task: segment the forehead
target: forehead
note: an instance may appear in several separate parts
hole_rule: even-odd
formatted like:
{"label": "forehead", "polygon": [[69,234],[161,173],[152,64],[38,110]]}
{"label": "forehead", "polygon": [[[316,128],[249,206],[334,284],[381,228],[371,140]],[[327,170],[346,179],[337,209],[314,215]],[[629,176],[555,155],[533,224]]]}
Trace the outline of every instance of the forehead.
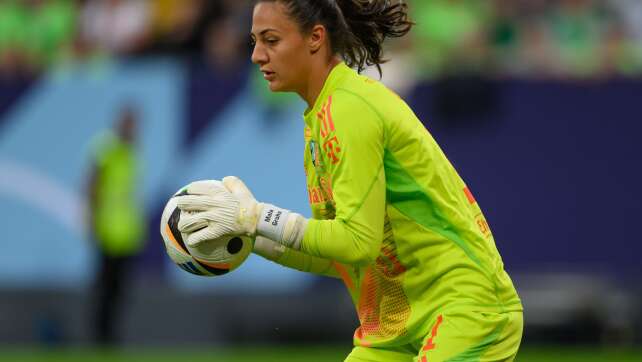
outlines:
{"label": "forehead", "polygon": [[252,34],[258,35],[268,29],[280,32],[287,33],[297,30],[296,25],[292,19],[288,16],[286,7],[280,1],[270,1],[266,2],[259,2],[254,8],[252,26]]}

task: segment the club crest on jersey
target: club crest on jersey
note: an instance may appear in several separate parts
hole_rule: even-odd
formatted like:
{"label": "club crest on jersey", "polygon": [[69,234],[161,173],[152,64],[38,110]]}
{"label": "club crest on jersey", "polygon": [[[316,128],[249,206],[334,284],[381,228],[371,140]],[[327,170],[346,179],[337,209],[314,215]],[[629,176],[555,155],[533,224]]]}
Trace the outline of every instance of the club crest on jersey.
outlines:
{"label": "club crest on jersey", "polygon": [[319,143],[314,140],[311,140],[309,144],[309,149],[311,157],[311,161],[318,175],[319,174],[323,174],[324,172],[323,161],[320,156],[321,149]]}
{"label": "club crest on jersey", "polygon": [[316,151],[315,150],[316,142],[313,140],[311,140],[309,144],[311,157],[312,164],[316,167],[317,165]]}

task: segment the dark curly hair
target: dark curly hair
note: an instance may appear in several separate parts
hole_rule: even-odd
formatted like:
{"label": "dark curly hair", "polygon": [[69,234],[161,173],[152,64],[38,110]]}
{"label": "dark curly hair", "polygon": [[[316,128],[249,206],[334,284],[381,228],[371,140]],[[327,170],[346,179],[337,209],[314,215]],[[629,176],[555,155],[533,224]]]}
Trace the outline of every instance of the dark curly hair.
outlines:
{"label": "dark curly hair", "polygon": [[401,37],[408,33],[414,24],[408,17],[408,5],[402,0],[256,0],[256,4],[263,2],[280,2],[286,7],[288,14],[299,26],[302,32],[307,33],[317,24],[321,24],[328,30],[332,51],[336,54],[341,56],[348,66],[355,68],[360,72],[369,66],[376,66],[381,75],[381,65],[387,61],[383,57],[383,43],[386,38]]}

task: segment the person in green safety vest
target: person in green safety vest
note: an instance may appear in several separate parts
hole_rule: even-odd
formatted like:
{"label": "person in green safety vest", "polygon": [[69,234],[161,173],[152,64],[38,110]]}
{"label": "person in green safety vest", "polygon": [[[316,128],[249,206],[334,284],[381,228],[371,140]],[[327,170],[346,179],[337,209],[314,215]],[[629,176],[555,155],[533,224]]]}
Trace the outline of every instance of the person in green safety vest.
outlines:
{"label": "person in green safety vest", "polygon": [[89,180],[90,225],[93,238],[96,242],[99,262],[95,288],[95,317],[94,326],[96,343],[109,345],[116,343],[115,326],[118,312],[122,303],[122,294],[132,259],[142,251],[146,237],[146,222],[143,209],[137,194],[137,184],[139,167],[135,151],[137,120],[134,110],[130,107],[124,109],[114,129],[98,136],[95,146],[95,161]]}

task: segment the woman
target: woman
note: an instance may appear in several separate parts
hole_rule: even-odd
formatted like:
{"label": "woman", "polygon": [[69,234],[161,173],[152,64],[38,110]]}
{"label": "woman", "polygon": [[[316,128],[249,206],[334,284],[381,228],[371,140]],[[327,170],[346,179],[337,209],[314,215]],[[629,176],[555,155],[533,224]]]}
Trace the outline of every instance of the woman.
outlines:
{"label": "woman", "polygon": [[192,184],[178,203],[182,211],[179,229],[188,235],[190,245],[227,234],[256,236],[255,252],[288,267],[342,278],[352,296],[361,324],[354,334],[354,349],[345,361],[510,361],[515,358],[522,335],[522,306],[512,283],[504,269],[491,232],[475,199],[433,139],[407,105],[397,96],[379,83],[358,74],[365,66],[382,64],[382,43],[385,38],[402,36],[410,30],[406,5],[399,1],[377,0],[258,0],[254,8],[252,32],[254,47],[252,59],[260,68],[272,91],[296,92],[308,105],[305,115],[305,168],[313,218],[306,220],[302,216],[269,204],[258,203],[242,182],[236,177],[225,177],[222,189],[197,183]]}

